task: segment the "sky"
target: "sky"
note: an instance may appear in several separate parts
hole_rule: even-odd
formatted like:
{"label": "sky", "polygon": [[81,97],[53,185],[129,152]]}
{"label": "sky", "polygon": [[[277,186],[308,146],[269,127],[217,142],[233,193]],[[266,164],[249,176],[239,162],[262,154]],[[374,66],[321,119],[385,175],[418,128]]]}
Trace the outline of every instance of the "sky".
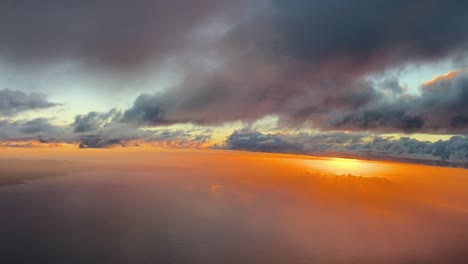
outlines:
{"label": "sky", "polygon": [[0,148],[55,148],[71,145],[78,149],[152,146],[174,148],[205,148],[385,159],[463,166],[468,165],[468,3],[452,0],[377,1],[351,0],[255,0],[245,1],[211,0],[189,1],[138,0],[0,1]]}

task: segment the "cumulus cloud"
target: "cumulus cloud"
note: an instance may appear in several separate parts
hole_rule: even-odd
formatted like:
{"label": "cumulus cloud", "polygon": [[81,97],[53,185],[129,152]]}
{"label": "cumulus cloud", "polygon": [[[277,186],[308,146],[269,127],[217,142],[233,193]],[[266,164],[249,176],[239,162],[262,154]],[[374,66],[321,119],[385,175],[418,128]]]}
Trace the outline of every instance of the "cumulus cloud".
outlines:
{"label": "cumulus cloud", "polygon": [[205,148],[212,145],[210,141],[212,136],[208,134],[194,134],[183,130],[179,130],[157,129],[159,130],[147,131],[140,131],[137,133],[125,136],[113,136],[112,133],[107,134],[103,133],[96,135],[87,135],[79,137],[79,148],[103,148],[119,146],[125,147],[132,146],[139,146],[142,144],[148,144],[156,147],[179,148]]}
{"label": "cumulus cloud", "polygon": [[39,144],[71,143],[76,143],[81,148],[105,148],[117,146],[137,146],[143,143],[161,147],[182,148],[204,148],[211,145],[211,134],[206,130],[196,131],[177,129],[179,130],[172,130],[165,128],[147,130],[141,129],[131,124],[121,122],[121,112],[114,109],[107,112],[91,112],[85,115],[76,116],[75,121],[68,125],[54,125],[49,119],[41,118],[29,120],[0,120],[0,140],[2,147],[33,147]]}
{"label": "cumulus cloud", "polygon": [[42,118],[36,118],[38,119],[13,121],[9,120],[0,120],[0,139],[5,140],[26,139],[43,138],[63,138],[64,136],[65,130],[59,127],[52,125],[48,119]]}
{"label": "cumulus cloud", "polygon": [[353,133],[337,132],[315,133],[281,134],[264,134],[257,131],[235,131],[226,139],[224,148],[228,149],[267,152],[286,153],[333,156],[344,156],[379,159],[408,161],[431,164],[459,166],[468,167],[468,136],[454,136],[447,140],[441,140],[434,142],[416,140],[408,137],[397,138],[380,136],[367,133]]}
{"label": "cumulus cloud", "polygon": [[[362,130],[372,130],[410,132],[426,130],[426,117],[413,113],[414,105],[423,99],[406,98],[404,87],[394,78],[389,78],[383,83],[370,82],[367,77],[371,74],[408,63],[421,63],[445,58],[466,52],[468,37],[466,29],[468,21],[462,10],[467,10],[468,5],[453,1],[433,1],[429,3],[400,1],[379,1],[371,3],[359,0],[345,1],[278,1],[268,1],[253,10],[253,16],[243,16],[237,25],[226,32],[207,56],[211,67],[201,64],[188,68],[184,67],[181,83],[162,92],[141,95],[126,113],[127,118],[145,124],[183,123],[216,124],[238,120],[250,121],[269,115],[278,115],[287,126],[313,126],[324,129],[343,129],[347,127]],[[399,100],[382,100],[395,97]],[[431,96],[426,92],[423,97]]]}
{"label": "cumulus cloud", "polygon": [[111,109],[110,111],[103,113],[92,111],[85,115],[77,115],[74,122],[70,125],[74,128],[74,132],[77,133],[92,132],[97,130],[106,124],[110,122],[119,118],[120,112],[115,109]]}
{"label": "cumulus cloud", "polygon": [[408,96],[404,94],[400,94],[397,98],[390,99],[382,97],[384,99],[375,101],[355,111],[349,112],[340,112],[336,111],[329,118],[330,126],[335,129],[356,130],[398,131],[409,132],[441,133],[464,134],[468,131],[468,70],[460,70],[434,79],[423,84],[421,88],[421,94],[416,96]]}
{"label": "cumulus cloud", "polygon": [[38,109],[43,109],[53,107],[58,105],[58,104],[48,101],[46,96],[42,94],[36,93],[26,93],[21,91],[17,91],[8,89],[0,90],[0,116],[12,116],[17,114],[21,112]]}
{"label": "cumulus cloud", "polygon": [[[164,93],[142,95],[136,99],[132,107],[124,112],[122,121],[140,125],[150,125],[154,126],[177,123],[216,124],[239,120],[250,122],[268,115],[278,115],[282,126],[293,127],[305,126],[318,128],[322,130],[341,130],[387,132],[422,133],[465,134],[468,130],[468,70],[459,70],[425,83],[420,88],[420,95],[408,95],[405,88],[395,77],[389,77],[380,82],[375,81],[330,79],[319,84],[320,90],[309,89],[293,91],[285,88],[268,90],[271,86],[255,86],[265,88],[264,93],[259,89],[254,92],[259,96],[252,96],[249,89],[243,91],[241,81],[236,89],[234,84],[225,83],[206,93],[188,95],[184,90],[173,89]],[[283,83],[278,78],[273,83]],[[200,84],[193,83],[198,88]]]}
{"label": "cumulus cloud", "polygon": [[[278,89],[265,85],[254,91],[254,97],[249,89],[243,90],[244,85],[241,81],[237,84],[226,83],[220,84],[212,89],[190,95],[182,89],[175,89],[162,93],[140,95],[132,106],[124,112],[122,121],[140,125],[162,125],[178,123],[217,124],[238,120],[253,121],[268,115],[278,115],[283,126],[306,126],[329,130],[343,130],[385,132],[462,134],[467,133],[468,125],[467,107],[468,103],[468,70],[453,71],[447,78],[437,78],[421,85],[419,95],[409,95],[398,79],[390,77],[379,83],[375,81],[329,79],[318,84],[314,89],[298,90]],[[274,81],[275,85],[283,82],[277,74]],[[195,87],[202,87],[201,84],[194,83]]]}

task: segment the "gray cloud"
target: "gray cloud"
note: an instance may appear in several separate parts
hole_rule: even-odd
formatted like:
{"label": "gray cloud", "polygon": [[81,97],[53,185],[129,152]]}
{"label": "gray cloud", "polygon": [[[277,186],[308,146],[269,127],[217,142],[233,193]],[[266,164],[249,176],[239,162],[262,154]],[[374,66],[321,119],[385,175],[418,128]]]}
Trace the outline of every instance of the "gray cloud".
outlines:
{"label": "gray cloud", "polygon": [[447,140],[440,140],[435,142],[421,141],[405,137],[400,138],[379,136],[367,133],[351,133],[337,132],[315,133],[283,134],[265,134],[255,131],[234,131],[226,140],[224,147],[228,149],[267,152],[304,154],[326,156],[342,156],[366,158],[415,162],[427,164],[446,165],[468,167],[468,136],[454,136]]}
{"label": "gray cloud", "polygon": [[38,109],[43,109],[53,107],[58,105],[58,104],[48,101],[46,96],[42,94],[36,93],[26,93],[21,91],[17,91],[8,89],[0,90],[0,116],[12,116],[21,112]]}
{"label": "gray cloud", "polygon": [[[465,15],[468,5],[461,1],[451,0],[409,1],[399,0],[390,2],[381,0],[370,3],[364,0],[335,0],[331,1],[283,0],[227,1],[204,0],[195,2],[186,0],[167,1],[161,0],[112,1],[106,0],[66,1],[48,0],[39,2],[28,1],[0,1],[0,55],[11,61],[28,63],[63,60],[77,60],[110,68],[142,64],[164,58],[169,54],[179,55],[214,41],[223,59],[240,52],[248,52],[256,57],[265,56],[278,58],[284,56],[305,60],[321,67],[362,70],[410,60],[434,59],[466,48],[468,20]],[[230,31],[230,25],[236,25]]]}
{"label": "gray cloud", "polygon": [[[404,87],[394,78],[389,78],[380,84],[366,80],[367,75],[407,63],[418,63],[445,58],[466,52],[468,37],[468,20],[464,14],[468,7],[465,3],[450,1],[410,2],[404,1],[379,1],[370,4],[362,0],[342,1],[286,1],[276,0],[254,9],[251,17],[245,16],[214,45],[212,53],[206,54],[215,66],[209,67],[202,63],[188,66],[180,65],[184,69],[181,84],[156,94],[143,94],[126,113],[127,119],[138,123],[154,125],[177,123],[218,124],[235,120],[252,121],[267,115],[278,115],[285,126],[312,126],[324,129],[349,129],[410,132],[442,129],[426,125],[428,121],[426,117],[413,112],[413,105],[424,99],[404,98]],[[461,117],[453,122],[460,124],[466,121]]]}
{"label": "gray cloud", "polygon": [[111,109],[110,111],[103,113],[94,112],[90,112],[85,115],[79,115],[75,117],[75,121],[70,125],[74,128],[74,132],[77,133],[92,132],[97,130],[106,124],[110,122],[119,118],[120,112],[115,109]]}
{"label": "gray cloud", "polygon": [[0,120],[0,140],[12,140],[35,139],[51,139],[55,138],[59,139],[63,139],[67,133],[66,129],[50,124],[49,120],[44,118],[36,118],[38,119],[13,121],[9,120]]}
{"label": "gray cloud", "polygon": [[468,71],[462,70],[458,72],[454,72],[448,77],[441,77],[429,83],[424,84],[420,95],[411,97],[401,94],[396,98],[390,99],[386,98],[375,101],[356,111],[350,112],[335,112],[330,118],[331,127],[335,129],[391,131],[464,134],[468,132]]}
{"label": "gray cloud", "polygon": [[104,148],[116,146],[121,146],[125,147],[130,146],[137,146],[141,143],[149,143],[155,146],[161,147],[180,148],[204,148],[209,142],[210,144],[211,135],[207,134],[193,134],[187,131],[180,130],[157,129],[159,130],[145,131],[135,131],[135,133],[124,136],[123,135],[118,136],[110,132],[103,132],[98,135],[88,135],[79,137],[79,148]]}
{"label": "gray cloud", "polygon": [[[254,64],[250,66],[244,66],[237,63],[211,73],[210,77],[198,78],[196,73],[181,85],[165,91],[153,94],[142,94],[134,102],[131,108],[125,111],[123,121],[146,125],[159,125],[177,123],[216,124],[239,120],[252,121],[265,116],[275,114],[280,116],[285,120],[290,120],[290,124],[322,120],[323,114],[332,110],[351,110],[356,109],[382,96],[369,81],[346,79],[324,79],[320,81],[315,79],[303,80],[302,73],[283,72],[283,64]],[[263,72],[259,72],[258,67],[263,68]]]}
{"label": "gray cloud", "polygon": [[154,60],[162,59],[168,54],[185,49],[187,44],[198,40],[192,36],[199,28],[216,19],[229,10],[235,11],[237,5],[227,1],[204,0],[195,2],[184,0],[169,1],[155,0],[138,0],[129,2],[124,0],[88,0],[82,1],[68,0],[64,1],[48,0],[39,2],[26,0],[28,1],[0,1],[0,56],[14,63],[40,64],[67,61],[79,61],[89,64],[111,69],[126,68],[143,65]]}
{"label": "gray cloud", "polygon": [[[293,127],[315,127],[324,130],[353,130],[381,132],[428,133],[463,134],[468,131],[468,91],[468,72],[464,70],[451,73],[451,78],[441,78],[421,86],[420,95],[407,95],[405,89],[395,77],[384,79],[381,83],[369,81],[330,79],[317,83],[314,89],[296,90],[281,89],[261,84],[256,91],[242,88],[249,84],[241,82],[217,84],[212,82],[213,88],[196,88],[203,87],[195,82],[192,92],[181,89],[174,89],[163,93],[142,95],[136,99],[132,107],[125,111],[122,121],[139,125],[161,125],[177,123],[215,124],[239,120],[250,122],[267,115],[279,115],[282,126]],[[276,75],[274,84],[287,82]],[[257,81],[262,82],[261,77]]]}
{"label": "gray cloud", "polygon": [[[133,146],[142,143],[152,144],[156,146],[178,148],[201,148],[209,145],[211,137],[210,131],[206,130],[197,131],[183,130],[171,130],[162,128],[158,129],[146,130],[140,129],[132,124],[121,122],[121,112],[114,109],[107,112],[91,112],[85,115],[81,115],[76,117],[74,122],[68,125],[62,126],[52,124],[50,119],[40,118],[29,120],[12,120],[10,119],[0,120],[0,138],[1,146],[6,147],[30,147],[34,145],[26,141],[39,141],[41,143],[77,143],[80,148],[104,148],[116,146]],[[25,141],[27,142],[15,142],[16,141]]]}
{"label": "gray cloud", "polygon": [[408,1],[402,0],[390,1],[380,0],[371,2],[363,0],[335,0],[331,1],[323,0],[314,1],[302,0],[275,0],[272,20],[276,30],[280,36],[275,44],[280,52],[290,55],[301,60],[307,60],[319,65],[326,65],[328,61],[334,63],[330,66],[353,71],[367,71],[402,63],[406,61],[419,61],[443,57],[456,51],[466,51],[468,38],[468,19],[465,14],[468,10],[468,4],[457,0],[442,1],[438,0],[422,1]]}
{"label": "gray cloud", "polygon": [[97,135],[88,135],[86,136],[81,136],[79,139],[79,148],[104,148],[114,146],[121,144],[124,142],[120,139],[114,138],[108,138]]}
{"label": "gray cloud", "polygon": [[292,142],[286,139],[281,136],[270,134],[263,134],[259,132],[242,132],[236,131],[227,138],[225,147],[229,149],[238,150],[244,150],[266,152],[293,153],[304,153],[304,146],[300,143]]}
{"label": "gray cloud", "polygon": [[121,121],[131,123],[138,124],[142,124],[159,125],[167,123],[171,123],[164,119],[164,115],[165,107],[166,103],[162,101],[159,94],[150,95],[152,94],[142,94],[134,101],[133,106],[125,111]]}

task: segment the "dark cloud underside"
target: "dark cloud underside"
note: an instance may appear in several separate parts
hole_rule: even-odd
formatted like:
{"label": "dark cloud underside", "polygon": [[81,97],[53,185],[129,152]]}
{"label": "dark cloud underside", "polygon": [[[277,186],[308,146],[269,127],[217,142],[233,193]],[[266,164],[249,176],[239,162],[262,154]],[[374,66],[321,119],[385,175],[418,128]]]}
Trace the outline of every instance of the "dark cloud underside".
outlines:
{"label": "dark cloud underside", "polygon": [[234,131],[227,139],[224,147],[228,149],[267,152],[305,154],[333,156],[345,156],[376,159],[407,161],[428,164],[468,167],[468,137],[464,136],[455,136],[447,140],[441,140],[434,142],[422,141],[405,137],[400,138],[376,136],[368,133],[351,133],[337,132],[319,133],[311,134],[307,133],[295,134],[265,134],[254,131]]}
{"label": "dark cloud underside", "polygon": [[21,91],[12,90],[8,89],[0,90],[0,116],[12,116],[17,114],[21,112],[32,110],[43,109],[53,107],[58,105],[58,104],[48,101],[45,95],[37,93],[25,93]]}
{"label": "dark cloud underside", "polygon": [[379,0],[375,1],[357,0],[318,0],[314,1],[302,0],[274,0],[275,5],[274,22],[278,31],[281,35],[278,42],[279,49],[295,57],[319,63],[336,60],[347,60],[350,67],[365,68],[371,66],[376,67],[411,60],[422,60],[431,59],[446,55],[459,49],[465,50],[468,38],[468,18],[465,14],[468,10],[468,3],[454,0],[443,1],[437,0],[415,0],[411,1],[401,0],[391,1]]}
{"label": "dark cloud underside", "polygon": [[117,69],[138,66],[144,64],[153,59],[160,59],[167,54],[182,48],[189,39],[191,32],[211,19],[215,18],[219,12],[231,6],[228,1],[203,0],[194,2],[185,0],[164,1],[160,0],[137,0],[133,1],[119,0],[73,0],[59,1],[55,0],[37,1],[0,1],[0,56],[12,62],[23,64],[39,64],[75,60],[105,68]]}

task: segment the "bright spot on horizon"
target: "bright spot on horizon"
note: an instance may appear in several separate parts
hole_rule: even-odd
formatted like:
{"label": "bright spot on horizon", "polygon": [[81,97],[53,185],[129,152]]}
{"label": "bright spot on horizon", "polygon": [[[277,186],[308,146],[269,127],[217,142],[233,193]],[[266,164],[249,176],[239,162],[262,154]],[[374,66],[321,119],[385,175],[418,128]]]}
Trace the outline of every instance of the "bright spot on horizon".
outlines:
{"label": "bright spot on horizon", "polygon": [[366,165],[362,162],[361,161],[356,159],[338,158],[331,158],[329,161],[330,165],[335,169],[337,174],[350,174],[350,171],[363,170]]}
{"label": "bright spot on horizon", "polygon": [[392,169],[391,164],[383,161],[374,161],[355,159],[348,158],[328,157],[318,157],[311,159],[303,159],[299,160],[299,164],[303,167],[308,170],[316,170],[339,176],[346,175],[358,176],[367,177],[379,177],[381,172],[389,171]]}

